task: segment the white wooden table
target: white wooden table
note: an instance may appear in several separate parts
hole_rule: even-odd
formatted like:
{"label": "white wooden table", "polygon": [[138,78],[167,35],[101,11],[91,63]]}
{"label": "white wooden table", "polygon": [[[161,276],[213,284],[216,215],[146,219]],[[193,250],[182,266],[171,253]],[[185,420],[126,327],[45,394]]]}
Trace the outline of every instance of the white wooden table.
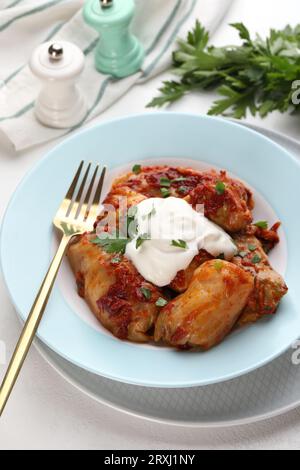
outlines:
{"label": "white wooden table", "polygon": [[[281,417],[255,425],[221,430],[201,430],[178,428],[155,424],[129,417],[91,401],[58,376],[33,348],[30,354],[5,414],[0,424],[0,449],[143,449],[194,449],[228,448],[241,449],[265,448],[296,449],[300,447],[300,409]],[[236,0],[234,4],[214,38],[214,43],[219,45],[236,42],[236,33],[227,26],[229,22],[244,21],[252,32],[266,33],[270,27],[282,27],[287,23],[300,23],[300,13],[299,0],[286,0],[282,2],[271,0]],[[57,141],[15,156],[7,150],[0,137],[0,216],[2,216],[8,202],[18,183],[24,175]],[[131,92],[96,121],[102,121],[108,118],[146,111],[145,104],[154,96],[164,75],[142,86],[134,88]],[[20,331],[20,326],[9,300],[0,276],[0,340],[6,340],[8,355],[10,355]],[[300,140],[300,120],[294,117],[284,116],[276,113],[264,121],[249,119],[249,121],[284,133]],[[202,94],[187,97],[171,109],[177,111],[206,113],[214,95]],[[4,367],[0,365],[0,377],[4,375]]]}

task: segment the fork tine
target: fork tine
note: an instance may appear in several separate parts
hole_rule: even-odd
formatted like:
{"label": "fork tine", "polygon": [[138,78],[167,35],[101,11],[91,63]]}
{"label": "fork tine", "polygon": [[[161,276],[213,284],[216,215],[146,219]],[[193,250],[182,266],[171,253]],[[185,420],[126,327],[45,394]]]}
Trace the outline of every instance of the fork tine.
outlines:
{"label": "fork tine", "polygon": [[67,193],[65,197],[66,200],[72,200],[76,187],[81,174],[82,169],[84,164],[84,161],[81,161],[75,176]]}
{"label": "fork tine", "polygon": [[99,168],[99,165],[97,165],[94,171],[88,190],[86,194],[84,202],[80,211],[79,217],[84,220],[87,218],[89,210],[90,199],[91,197],[95,182]]}
{"label": "fork tine", "polygon": [[78,192],[74,202],[72,203],[68,212],[69,212],[68,216],[75,219],[80,208],[81,199],[83,194],[88,176],[90,171],[91,165],[91,163],[89,163]]}
{"label": "fork tine", "polygon": [[95,195],[93,201],[92,205],[88,211],[86,215],[86,218],[91,218],[95,219],[96,218],[98,214],[97,212],[99,207],[105,176],[107,169],[106,165],[103,169],[99,179]]}
{"label": "fork tine", "polygon": [[93,202],[93,206],[97,206],[98,207],[100,203],[101,197],[104,181],[105,176],[107,169],[107,168],[105,165],[104,167],[101,174],[97,188],[94,198]]}

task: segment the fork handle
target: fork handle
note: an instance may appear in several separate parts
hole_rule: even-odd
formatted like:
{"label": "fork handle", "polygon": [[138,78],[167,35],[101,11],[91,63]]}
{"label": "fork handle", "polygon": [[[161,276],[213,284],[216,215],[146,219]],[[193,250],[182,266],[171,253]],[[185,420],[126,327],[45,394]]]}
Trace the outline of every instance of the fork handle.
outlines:
{"label": "fork handle", "polygon": [[28,317],[21,334],[0,389],[0,416],[1,416],[14,386],[27,355],[36,333],[42,318],[61,264],[72,236],[68,236],[64,235],[57,251],[41,286]]}

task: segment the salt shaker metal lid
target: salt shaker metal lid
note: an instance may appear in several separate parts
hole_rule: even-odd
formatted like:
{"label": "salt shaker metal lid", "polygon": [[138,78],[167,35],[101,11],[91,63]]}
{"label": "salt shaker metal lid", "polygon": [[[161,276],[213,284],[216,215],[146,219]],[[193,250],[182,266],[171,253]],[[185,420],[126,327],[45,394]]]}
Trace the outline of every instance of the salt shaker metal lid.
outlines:
{"label": "salt shaker metal lid", "polygon": [[85,59],[84,60],[84,55],[80,49],[75,45],[66,41],[59,41],[55,42],[46,42],[37,47],[33,53],[30,62],[31,69],[35,75],[42,79],[47,79],[64,80],[70,78],[76,78],[83,71]]}
{"label": "salt shaker metal lid", "polygon": [[42,89],[36,101],[35,108],[35,112],[37,119],[45,125],[56,128],[68,128],[77,125],[83,120],[87,110],[84,98],[76,83],[84,68],[85,58],[81,50],[75,45],[66,41],[59,41],[55,42],[49,42],[41,44],[33,53],[29,64],[33,74],[39,78],[42,82]]}

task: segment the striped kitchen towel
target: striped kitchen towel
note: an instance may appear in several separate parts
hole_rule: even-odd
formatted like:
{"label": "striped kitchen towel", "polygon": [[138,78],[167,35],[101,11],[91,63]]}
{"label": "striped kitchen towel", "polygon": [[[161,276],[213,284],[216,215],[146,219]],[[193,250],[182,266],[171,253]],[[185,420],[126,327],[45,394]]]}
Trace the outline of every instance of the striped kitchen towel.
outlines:
{"label": "striped kitchen towel", "polygon": [[127,78],[119,79],[98,73],[94,67],[93,52],[98,39],[95,31],[85,24],[82,17],[83,0],[0,0],[0,128],[17,151],[54,139],[69,133],[75,129],[61,130],[48,128],[39,123],[34,117],[34,104],[40,88],[40,83],[32,74],[27,64],[33,49],[40,43],[50,39],[71,41],[82,49],[86,57],[86,66],[79,83],[88,103],[88,111],[82,125],[104,111],[136,84],[147,80],[161,72],[170,66],[171,51],[178,36],[183,36],[194,25],[195,19],[199,18],[204,25],[213,32],[230,6],[232,0],[136,0],[137,10],[133,25],[133,31],[143,43],[146,51],[146,57],[141,71]]}

